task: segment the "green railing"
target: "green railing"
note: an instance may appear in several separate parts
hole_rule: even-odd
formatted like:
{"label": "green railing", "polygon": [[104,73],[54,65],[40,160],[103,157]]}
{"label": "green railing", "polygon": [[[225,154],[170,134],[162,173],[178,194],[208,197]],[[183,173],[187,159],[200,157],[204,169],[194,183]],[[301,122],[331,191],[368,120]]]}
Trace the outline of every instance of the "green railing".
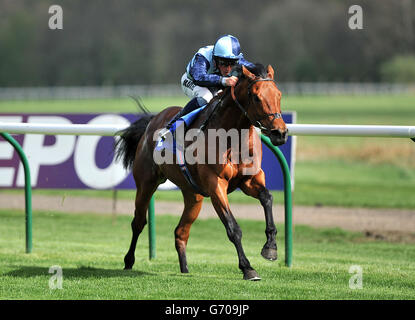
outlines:
{"label": "green railing", "polygon": [[285,263],[287,267],[292,267],[292,252],[293,248],[292,231],[292,194],[291,181],[290,170],[287,162],[283,154],[279,148],[273,145],[268,137],[261,135],[261,139],[274,154],[277,158],[280,164],[283,173],[284,185],[284,215],[285,219],[284,223],[285,229]]}
{"label": "green railing", "polygon": [[149,243],[149,256],[150,260],[155,258],[156,256],[156,250],[155,221],[155,202],[154,195],[153,195],[150,201],[149,207],[148,209],[148,213]]}
{"label": "green railing", "polygon": [[26,239],[26,253],[31,253],[32,249],[32,194],[31,185],[30,170],[27,158],[23,150],[20,145],[10,134],[6,133],[0,132],[0,135],[12,145],[18,153],[24,168],[25,178],[25,217]]}

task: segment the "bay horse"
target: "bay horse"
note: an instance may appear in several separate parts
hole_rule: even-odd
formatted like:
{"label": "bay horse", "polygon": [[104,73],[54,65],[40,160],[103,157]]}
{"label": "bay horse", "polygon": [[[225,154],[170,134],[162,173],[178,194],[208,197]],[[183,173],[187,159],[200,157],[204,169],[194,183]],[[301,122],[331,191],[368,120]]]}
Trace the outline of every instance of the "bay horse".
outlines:
{"label": "bay horse", "polygon": [[[225,163],[197,163],[188,165],[188,170],[199,190],[195,189],[184,176],[178,164],[157,164],[152,157],[156,142],[154,138],[157,131],[165,127],[181,108],[177,107],[168,107],[156,115],[146,114],[121,132],[120,138],[115,145],[116,157],[122,159],[125,168],[131,168],[137,188],[136,192],[134,217],[131,224],[132,238],[129,249],[124,259],[125,269],[131,269],[135,261],[135,251],[137,240],[147,222],[146,215],[151,197],[159,185],[168,179],[180,188],[184,199],[184,209],[179,222],[174,231],[176,247],[181,273],[189,273],[186,258],[186,248],[192,223],[196,220],[201,209],[204,196],[210,197],[215,210],[224,225],[229,239],[235,246],[239,261],[239,266],[245,280],[260,280],[259,276],[251,265],[244,252],[241,242],[242,232],[230,209],[227,194],[239,188],[246,194],[259,200],[265,212],[266,230],[266,241],[260,254],[265,258],[272,261],[277,259],[276,229],[272,212],[273,197],[265,185],[265,175],[261,168],[262,148],[259,136],[254,127],[258,127],[268,136],[274,145],[281,145],[287,141],[288,131],[281,115],[281,94],[274,80],[274,70],[269,64],[267,68],[260,64],[256,64],[255,68],[248,69],[242,65],[234,68],[240,78],[234,87],[228,87],[210,101],[189,128],[199,128],[204,124],[203,131],[221,128],[226,130],[235,129],[239,132],[243,129],[250,133],[240,140],[240,145],[248,148],[255,161],[249,163],[228,161],[233,150],[227,149],[220,154],[216,154],[216,159],[226,159]],[[254,174],[248,174],[243,170],[257,166]],[[210,148],[206,139],[206,154]]]}

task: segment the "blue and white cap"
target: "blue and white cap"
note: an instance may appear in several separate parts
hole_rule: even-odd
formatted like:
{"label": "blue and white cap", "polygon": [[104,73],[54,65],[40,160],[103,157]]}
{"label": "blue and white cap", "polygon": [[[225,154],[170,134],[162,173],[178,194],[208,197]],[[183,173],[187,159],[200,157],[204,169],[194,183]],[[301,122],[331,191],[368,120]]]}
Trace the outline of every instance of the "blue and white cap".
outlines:
{"label": "blue and white cap", "polygon": [[236,60],[242,57],[241,51],[240,50],[240,46],[239,42],[237,38],[231,35],[226,35],[219,38],[214,46],[213,51],[213,56],[216,57],[227,59],[232,59]]}

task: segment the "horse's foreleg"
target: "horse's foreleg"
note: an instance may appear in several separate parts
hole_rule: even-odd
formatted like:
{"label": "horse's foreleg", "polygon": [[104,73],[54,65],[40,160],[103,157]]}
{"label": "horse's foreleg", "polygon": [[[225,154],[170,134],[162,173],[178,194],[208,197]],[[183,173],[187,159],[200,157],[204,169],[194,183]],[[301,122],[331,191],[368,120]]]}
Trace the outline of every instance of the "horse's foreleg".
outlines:
{"label": "horse's foreleg", "polygon": [[252,267],[244,252],[241,241],[242,237],[242,232],[233,215],[230,209],[227,194],[227,184],[219,182],[217,187],[215,191],[211,193],[211,200],[216,212],[224,225],[226,229],[228,237],[235,246],[238,255],[239,263],[239,267],[243,273],[245,280],[261,280],[257,273]]}
{"label": "horse's foreleg", "polygon": [[191,225],[197,218],[201,209],[203,201],[203,196],[196,194],[183,192],[184,200],[185,205],[183,213],[179,223],[174,232],[175,236],[175,245],[178,255],[181,273],[189,273],[188,269],[186,255],[186,248],[190,232]]}
{"label": "horse's foreleg", "polygon": [[277,229],[275,225],[272,211],[273,197],[269,190],[265,186],[265,177],[262,171],[259,174],[246,181],[241,187],[244,193],[253,197],[259,199],[261,204],[264,209],[266,224],[266,228],[265,232],[267,240],[262,249],[261,254],[265,259],[273,261],[277,259],[277,248],[276,239]]}
{"label": "horse's foreleg", "polygon": [[259,199],[264,209],[266,224],[266,228],[265,232],[267,240],[262,249],[261,254],[265,259],[273,261],[277,259],[277,248],[276,239],[277,229],[274,222],[272,210],[273,197],[269,190],[265,188],[265,189],[261,190],[259,194]]}

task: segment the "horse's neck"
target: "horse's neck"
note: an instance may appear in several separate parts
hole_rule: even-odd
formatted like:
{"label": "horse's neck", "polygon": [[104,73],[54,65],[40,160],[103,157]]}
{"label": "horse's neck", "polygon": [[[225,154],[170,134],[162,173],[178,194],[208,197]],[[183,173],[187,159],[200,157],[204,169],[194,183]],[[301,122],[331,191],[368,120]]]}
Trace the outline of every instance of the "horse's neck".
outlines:
{"label": "horse's neck", "polygon": [[[239,153],[243,150],[249,150],[250,155],[254,154],[257,155],[261,154],[261,150],[254,152],[254,148],[257,148],[257,144],[254,143],[256,133],[254,127],[238,107],[230,95],[226,95],[219,99],[221,99],[217,105],[210,104],[207,109],[208,115],[213,111],[212,116],[208,121],[205,130],[205,134],[209,134],[207,130],[212,129],[217,130],[224,129],[228,134],[230,130],[237,130],[240,138],[239,150],[233,150],[233,152],[229,154],[229,147],[232,148],[232,138],[231,143],[225,151],[224,149],[225,155],[216,155],[221,158],[222,156],[231,157],[235,155],[235,151]],[[210,150],[209,143],[210,139],[206,139],[207,147],[208,149],[206,155]],[[219,150],[223,150],[219,146]]]}
{"label": "horse's neck", "polygon": [[216,112],[215,122],[214,126],[218,128],[222,128],[227,131],[231,129],[236,129],[239,131],[243,129],[248,129],[252,126],[249,120],[242,112],[237,106],[230,95],[226,95],[218,106],[218,110]]}
{"label": "horse's neck", "polygon": [[252,148],[252,143],[253,135],[256,134],[254,126],[250,123],[249,119],[245,116],[235,103],[230,94],[224,96],[216,107],[215,106],[216,110],[213,110],[214,114],[207,127],[209,129],[224,129],[228,134],[230,129],[237,130],[240,138],[241,145],[248,145],[248,149],[251,150]]}

